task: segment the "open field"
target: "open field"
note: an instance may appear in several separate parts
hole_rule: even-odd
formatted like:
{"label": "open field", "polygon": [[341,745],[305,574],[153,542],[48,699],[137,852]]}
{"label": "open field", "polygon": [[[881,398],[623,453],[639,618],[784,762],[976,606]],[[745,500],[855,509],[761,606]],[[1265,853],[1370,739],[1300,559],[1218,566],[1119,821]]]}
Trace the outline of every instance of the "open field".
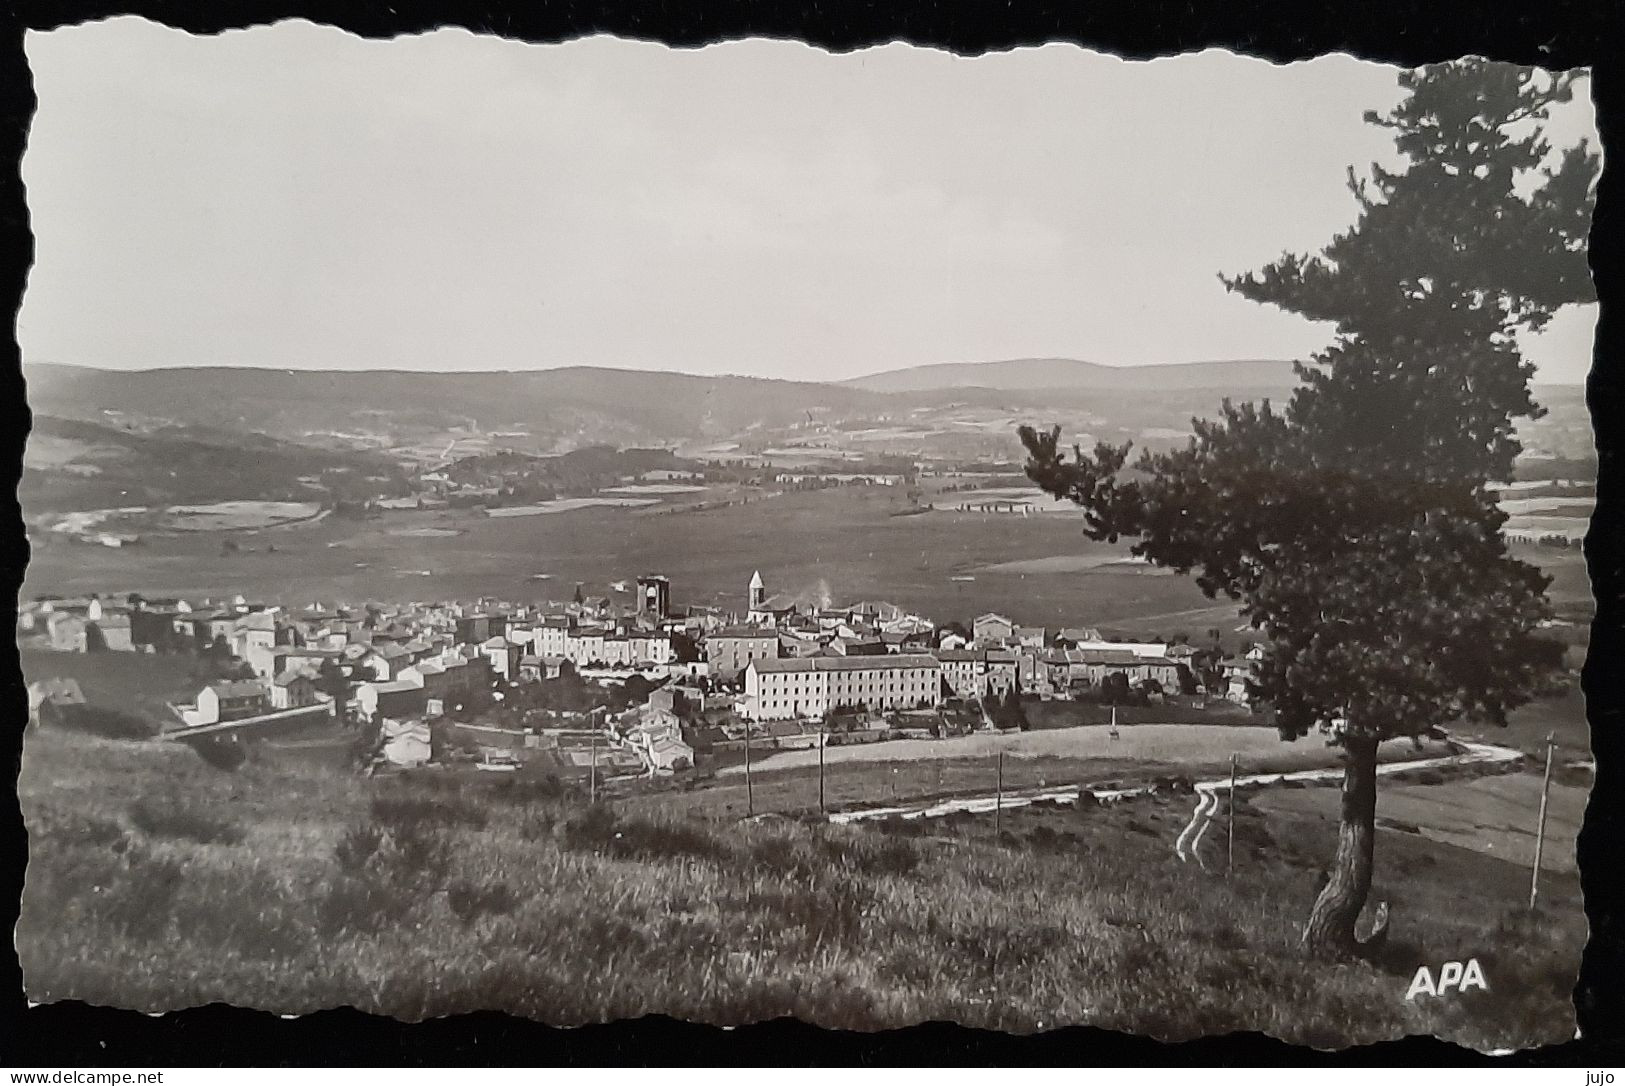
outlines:
{"label": "open field", "polygon": [[[183,747],[109,742],[49,730],[28,735],[19,792],[33,850],[16,938],[28,995],[158,1011],[217,1000],[291,1014],[344,1004],[409,1020],[489,1008],[566,1025],[659,1012],[724,1024],[789,1014],[823,1026],[873,1030],[938,1019],[1025,1033],[1079,1022],[1173,1039],[1249,1029],[1323,1048],[1429,1032],[1485,1050],[1568,1040],[1574,1028],[1570,995],[1586,930],[1573,876],[1553,872],[1539,919],[1518,913],[1524,873],[1511,864],[1405,833],[1381,834],[1376,893],[1395,904],[1395,938],[1375,963],[1305,962],[1296,937],[1332,839],[1326,824],[1244,809],[1238,822],[1238,878],[1227,881],[1175,860],[1171,840],[1189,816],[1188,797],[1097,809],[1012,812],[998,841],[986,819],[927,826],[740,825],[546,797],[508,782],[362,779],[251,760],[233,774],[212,769]],[[1490,991],[1406,1002],[1404,992],[1417,966],[1471,957],[1484,964]]]}
{"label": "open field", "polygon": [[1588,517],[1595,511],[1595,498],[1590,496],[1570,497],[1556,496],[1552,497],[1502,499],[1497,503],[1503,511],[1513,516],[1538,514]]}
{"label": "open field", "polygon": [[1510,517],[1504,529],[1507,534],[1537,539],[1549,536],[1559,536],[1569,540],[1583,540],[1590,530],[1590,516],[1524,515]]}
{"label": "open field", "polygon": [[670,484],[631,484],[604,488],[600,493],[609,494],[634,495],[675,495],[701,493],[705,492],[710,488],[699,485]]}
{"label": "open field", "polygon": [[[643,572],[662,572],[672,579],[674,603],[740,605],[751,569],[760,568],[772,594],[830,594],[839,599],[884,598],[944,621],[997,609],[1020,622],[1133,626],[1136,616],[1214,607],[1188,578],[1074,574],[989,576],[962,582],[951,577],[995,562],[1068,554],[1126,555],[1126,548],[1088,542],[1072,520],[951,514],[926,517],[893,516],[905,503],[891,488],[850,487],[798,493],[690,513],[594,508],[551,516],[498,518],[455,512],[401,512],[362,522],[332,518],[278,530],[276,553],[222,554],[220,536],[179,536],[120,551],[37,537],[23,593],[94,591],[128,588],[155,594],[217,594],[228,590],[287,600],[326,599],[535,598],[539,593],[529,574],[547,570],[566,596],[575,580],[601,591],[604,584]],[[392,532],[428,527],[462,532],[454,538],[405,537]],[[396,575],[395,570],[431,570],[428,577]]]}
{"label": "open field", "polygon": [[976,570],[977,574],[1070,574],[1096,571],[1156,573],[1166,572],[1129,556],[1113,553],[1055,555],[1037,558],[994,563]]}
{"label": "open field", "polygon": [[320,513],[321,505],[315,502],[296,502],[237,500],[198,505],[176,505],[165,509],[161,523],[169,531],[217,531],[250,530],[309,519]]}
{"label": "open field", "polygon": [[1513,556],[1537,566],[1553,580],[1546,592],[1558,614],[1568,617],[1582,617],[1588,621],[1595,608],[1595,598],[1591,588],[1585,557],[1579,550],[1547,547],[1513,542],[1510,549]]}
{"label": "open field", "polygon": [[410,538],[449,538],[459,536],[463,532],[459,529],[426,526],[424,527],[394,529],[389,533],[394,536]]}
{"label": "open field", "polygon": [[506,518],[550,514],[568,513],[590,508],[635,508],[659,503],[657,499],[618,497],[583,497],[557,499],[520,506],[507,506],[488,510],[487,517]]}
{"label": "open field", "polygon": [[[739,606],[751,569],[760,568],[771,592],[787,598],[887,599],[946,623],[995,609],[1024,624],[1102,626],[1107,633],[1204,636],[1209,627],[1232,632],[1239,614],[1233,603],[1206,598],[1188,576],[1144,576],[1146,566],[1113,564],[1129,556],[1127,546],[1091,542],[1070,519],[938,512],[932,516],[895,516],[906,504],[893,488],[851,487],[778,496],[698,511],[587,508],[556,515],[503,518],[454,511],[393,513],[367,522],[330,517],[277,528],[276,553],[222,554],[221,532],[155,537],[139,548],[96,548],[36,533],[24,595],[132,589],[154,594],[217,595],[225,590],[284,600],[326,599],[535,598],[544,594],[528,576],[538,570],[548,571],[566,596],[576,580],[600,592],[607,583],[643,572],[662,572],[673,580],[674,602]],[[1589,615],[1592,599],[1581,554],[1531,545],[1518,551],[1556,577],[1550,595],[1560,610]],[[428,577],[393,572],[426,570]]]}
{"label": "open field", "polygon": [[[1418,832],[1425,837],[1493,857],[1528,871],[1533,862],[1542,785],[1542,776],[1534,771],[1451,781],[1430,785],[1384,782],[1378,789],[1378,821],[1399,832]],[[1576,841],[1584,816],[1589,789],[1580,785],[1554,782],[1551,789],[1542,859],[1543,871],[1576,873]],[[1325,789],[1264,790],[1249,797],[1250,805],[1265,812],[1287,814],[1296,819],[1316,819],[1334,824],[1338,816],[1338,793]]]}
{"label": "open field", "polygon": [[1556,746],[1556,758],[1559,763],[1590,758],[1590,726],[1586,716],[1585,699],[1576,680],[1572,680],[1560,695],[1535,701],[1511,712],[1506,727],[1458,725],[1453,731],[1464,738],[1475,738],[1519,750],[1543,760],[1546,736],[1553,735]]}

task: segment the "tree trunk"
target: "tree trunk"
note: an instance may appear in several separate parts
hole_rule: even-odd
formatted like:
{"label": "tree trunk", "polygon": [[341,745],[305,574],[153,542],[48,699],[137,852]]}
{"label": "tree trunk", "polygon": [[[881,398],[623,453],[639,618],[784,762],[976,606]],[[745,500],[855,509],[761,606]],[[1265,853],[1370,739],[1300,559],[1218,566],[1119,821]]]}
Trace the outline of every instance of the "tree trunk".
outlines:
{"label": "tree trunk", "polygon": [[1315,902],[1303,934],[1303,946],[1312,952],[1351,953],[1358,948],[1354,926],[1367,900],[1372,881],[1375,825],[1377,740],[1351,737],[1345,741],[1346,760],[1337,851],[1326,883]]}

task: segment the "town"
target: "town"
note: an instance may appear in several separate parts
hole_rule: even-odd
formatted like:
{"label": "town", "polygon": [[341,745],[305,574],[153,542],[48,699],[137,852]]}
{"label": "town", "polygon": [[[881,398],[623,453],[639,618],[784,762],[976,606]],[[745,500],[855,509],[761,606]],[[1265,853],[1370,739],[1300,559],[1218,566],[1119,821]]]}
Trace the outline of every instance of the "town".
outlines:
{"label": "town", "polygon": [[[214,743],[292,736],[307,742],[327,731],[369,771],[414,768],[433,763],[507,772],[529,764],[567,780],[670,776],[694,769],[709,757],[764,746],[778,749],[1028,727],[1028,704],[1062,701],[1084,706],[1164,706],[1159,713],[1246,713],[1249,658],[1221,655],[1216,637],[1211,645],[1112,642],[1090,627],[1028,628],[995,613],[941,624],[880,600],[841,606],[783,602],[754,571],[733,609],[674,605],[670,580],[653,574],[610,585],[612,595],[575,594],[570,601],[339,605],[144,597],[137,593],[35,600],[19,608],[18,644],[67,653],[194,655],[206,680],[168,700],[158,737]],[[30,719],[41,724],[93,709],[76,680],[49,675],[29,684]]]}
{"label": "town", "polygon": [[[1109,55],[1062,42],[965,54],[903,41],[822,49],[771,37],[669,48],[603,33],[532,48],[506,25],[365,41],[298,19],[217,35],[117,19],[26,34],[27,205],[8,218],[33,257],[19,318],[17,514],[18,799],[29,854],[14,941],[34,1037],[63,1038],[49,1005],[313,1018],[358,1062],[490,1054],[394,1025],[464,1020],[549,1050],[504,1013],[570,1034],[606,1021],[664,1022],[618,1058],[690,1063],[697,1048],[667,1025],[798,1022],[855,1037],[925,1025],[926,1052],[997,1061],[1001,1034],[1089,1039],[1115,1030],[1177,1043],[1244,1033],[1328,1050],[1431,1035],[1490,1054],[1593,1037],[1611,1020],[1591,866],[1599,763],[1609,759],[1609,603],[1598,413],[1608,387],[1587,238],[1602,174],[1590,75],[1558,44],[1525,67],[1472,56],[1407,70],[1351,56]],[[214,1065],[206,1017],[169,1034],[183,1064]],[[767,1055],[834,1063],[814,1032]],[[941,1030],[978,1030],[974,1051]]]}

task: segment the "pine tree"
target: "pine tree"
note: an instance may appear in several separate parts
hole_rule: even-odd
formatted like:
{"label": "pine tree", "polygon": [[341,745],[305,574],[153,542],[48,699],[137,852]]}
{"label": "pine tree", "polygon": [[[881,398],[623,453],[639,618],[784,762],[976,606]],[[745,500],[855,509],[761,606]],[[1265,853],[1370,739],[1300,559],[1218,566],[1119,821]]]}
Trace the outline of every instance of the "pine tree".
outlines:
{"label": "pine tree", "polygon": [[1219,421],[1197,420],[1188,446],[1166,454],[1143,453],[1128,474],[1128,445],[1062,454],[1058,433],[1022,428],[1030,477],[1046,491],[1079,502],[1095,539],[1136,536],[1135,553],[1194,577],[1207,594],[1236,598],[1265,645],[1249,692],[1272,707],[1285,740],[1320,728],[1343,747],[1344,778],[1338,850],[1303,932],[1310,950],[1356,950],[1355,923],[1366,903],[1373,878],[1377,748],[1381,742],[1465,720],[1504,723],[1508,711],[1541,692],[1561,659],[1560,647],[1535,635],[1547,609],[1544,574],[1509,555],[1500,529],[1506,521],[1486,483],[1509,479],[1517,452],[1516,419],[1539,416],[1515,334],[1541,328],[1560,305],[1593,299],[1585,253],[1598,161],[1585,144],[1556,153],[1541,133],[1550,108],[1572,97],[1574,77],[1468,59],[1401,74],[1407,97],[1390,114],[1365,118],[1392,131],[1405,168],[1349,175],[1358,210],[1357,222],[1314,256],[1287,255],[1257,273],[1223,278],[1228,289],[1336,327],[1335,343],[1297,368],[1301,383],[1285,409],[1225,402]]}

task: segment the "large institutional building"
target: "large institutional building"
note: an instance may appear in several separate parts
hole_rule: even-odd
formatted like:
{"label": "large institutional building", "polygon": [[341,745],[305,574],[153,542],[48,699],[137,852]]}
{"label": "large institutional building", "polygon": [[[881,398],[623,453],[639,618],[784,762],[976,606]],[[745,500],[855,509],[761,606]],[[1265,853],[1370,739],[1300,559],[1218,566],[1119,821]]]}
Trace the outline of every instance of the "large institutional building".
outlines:
{"label": "large institutional building", "polygon": [[761,721],[819,717],[846,706],[874,711],[928,708],[940,705],[942,674],[940,661],[928,654],[896,654],[879,656],[783,658],[755,659],[745,667],[745,697],[740,711],[749,719]]}

